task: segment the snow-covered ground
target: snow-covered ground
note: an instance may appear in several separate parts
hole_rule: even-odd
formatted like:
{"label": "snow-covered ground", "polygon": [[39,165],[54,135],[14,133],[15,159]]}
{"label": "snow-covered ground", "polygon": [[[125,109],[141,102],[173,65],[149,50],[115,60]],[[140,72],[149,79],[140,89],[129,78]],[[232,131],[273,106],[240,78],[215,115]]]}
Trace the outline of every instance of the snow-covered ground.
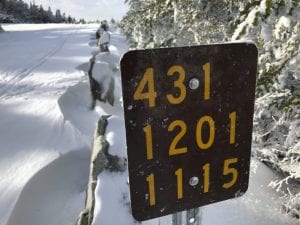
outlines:
{"label": "snow-covered ground", "polygon": [[[99,49],[95,46],[94,35],[97,25],[7,25],[3,27],[7,32],[0,34],[0,169],[0,225],[73,225],[84,207],[86,185],[88,180],[92,138],[97,119],[103,114],[111,114],[106,133],[110,146],[110,154],[126,157],[124,123],[120,98],[120,72],[116,71],[112,75],[116,79],[115,103],[114,107],[99,102],[94,112],[88,109],[90,102],[86,70],[90,58]],[[280,195],[267,185],[278,177],[268,168],[256,160],[252,160],[249,190],[243,197],[203,207],[202,214],[202,225],[218,224],[223,225],[294,225],[299,224],[299,220],[293,219],[280,212],[281,202]],[[129,189],[127,182],[128,172],[113,173],[106,171],[99,175],[96,191],[96,204],[93,225],[131,225],[135,222],[130,214]],[[127,50],[128,46],[123,36],[115,29],[111,35],[111,59],[117,64],[117,59]],[[144,225],[171,225],[171,216],[143,222]],[[106,60],[100,54],[98,60]]]}
{"label": "snow-covered ground", "polygon": [[1,145],[0,158],[0,224],[19,225],[46,224],[41,221],[49,221],[48,224],[73,224],[84,205],[85,195],[85,188],[88,176],[91,140],[93,131],[98,114],[89,110],[87,106],[89,100],[81,101],[84,96],[88,96],[88,90],[83,89],[83,93],[77,92],[78,96],[73,93],[74,86],[86,83],[87,79],[84,72],[76,68],[82,64],[88,62],[93,49],[88,45],[95,26],[53,25],[5,25],[6,32],[0,34],[0,141]]}

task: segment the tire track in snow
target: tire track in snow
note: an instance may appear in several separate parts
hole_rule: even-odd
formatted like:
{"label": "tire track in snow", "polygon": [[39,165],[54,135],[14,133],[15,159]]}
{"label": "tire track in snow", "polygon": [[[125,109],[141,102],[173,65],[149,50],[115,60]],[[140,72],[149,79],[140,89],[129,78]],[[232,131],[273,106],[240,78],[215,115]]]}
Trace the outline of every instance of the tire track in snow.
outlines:
{"label": "tire track in snow", "polygon": [[[43,65],[52,57],[58,53],[64,46],[71,36],[75,35],[78,31],[79,28],[76,28],[76,31],[67,35],[61,42],[57,44],[55,48],[50,50],[51,51],[45,52],[47,53],[40,58],[39,58],[37,63],[33,63],[33,65],[29,65],[28,67],[23,69],[19,72],[14,75],[11,79],[4,84],[0,85],[0,89],[2,90],[0,93],[0,99],[1,99],[15,95],[17,94],[15,93],[10,94],[9,92],[10,92],[15,89],[16,86],[18,85],[30,75],[37,69]],[[9,86],[6,89],[5,86]]]}
{"label": "tire track in snow", "polygon": [[[2,94],[1,98],[8,97],[3,102],[8,105],[12,103],[17,102],[16,106],[10,108],[16,111],[16,120],[10,122],[14,126],[7,129],[12,132],[18,129],[17,121],[21,121],[20,125],[21,129],[25,131],[27,137],[20,149],[28,150],[28,154],[32,154],[32,159],[37,160],[39,154],[44,154],[45,158],[49,157],[48,162],[41,161],[41,164],[35,162],[36,166],[33,170],[23,174],[22,170],[15,172],[13,167],[30,167],[33,162],[27,158],[27,153],[22,156],[22,165],[15,161],[11,161],[11,166],[13,171],[7,171],[10,175],[2,174],[15,181],[12,185],[10,182],[7,186],[2,189],[10,191],[14,184],[20,184],[19,190],[11,191],[11,196],[6,198],[9,200],[7,206],[1,206],[0,225],[5,224],[10,217],[9,224],[13,225],[22,224],[34,224],[73,225],[80,210],[80,206],[84,201],[84,188],[86,184],[88,175],[82,175],[83,171],[88,171],[90,150],[85,140],[71,123],[63,123],[62,118],[57,105],[57,99],[61,92],[61,87],[54,93],[46,93],[42,96],[32,93],[30,101],[24,101],[23,96],[20,98],[16,92],[23,93],[18,90],[20,83],[24,85],[34,79],[39,70],[47,72],[48,66],[44,67],[37,71],[38,68],[49,62],[50,67],[55,65],[50,58],[60,52],[58,56],[67,57],[61,49],[68,50],[75,44],[79,46],[86,37],[86,31],[70,42],[70,45],[64,46],[72,36],[79,31],[81,27],[72,27],[66,34],[63,26],[61,31],[59,26],[58,33],[63,30],[64,34],[58,35],[58,39],[53,47],[52,41],[41,44],[46,47],[47,43],[52,47],[43,52],[42,51],[34,58],[39,59],[33,63],[31,58],[24,63],[19,63],[16,67],[12,63],[10,70],[19,67],[26,67],[14,75],[13,79],[3,81],[5,90],[0,87]],[[79,151],[80,150],[80,154],[60,154],[58,158],[48,164],[51,159],[46,153],[47,151],[52,157],[55,153]],[[4,142],[12,152],[7,155],[14,156],[18,154],[18,146],[11,149],[10,141]],[[88,53],[82,47],[74,50],[78,51],[78,57],[87,57]],[[64,83],[65,79],[68,87],[73,81],[72,75],[69,79],[62,78]],[[62,71],[69,75],[65,68],[59,69],[59,73]],[[79,77],[75,71],[73,78],[77,80]],[[76,60],[69,65],[76,66]],[[87,146],[82,149],[77,149],[79,146]],[[26,123],[31,124],[29,131]],[[38,147],[36,151],[34,147],[36,142]],[[62,79],[54,77],[58,82]],[[21,50],[28,49],[25,45]],[[33,89],[40,88],[36,86],[32,86]],[[65,183],[61,189],[56,187],[61,187],[62,183]],[[42,88],[45,93],[49,90]],[[26,52],[19,51],[26,56]],[[27,43],[25,40],[20,46]],[[44,164],[47,167],[40,169]],[[40,193],[44,191],[45,197]],[[62,213],[57,209],[63,209]],[[22,188],[21,196],[19,195]],[[66,89],[64,85],[62,88]]]}
{"label": "tire track in snow", "polygon": [[[47,225],[70,225],[75,223],[76,218],[79,214],[80,208],[78,209],[79,202],[84,202],[83,192],[88,176],[86,175],[77,175],[82,174],[82,170],[88,170],[90,150],[81,150],[77,153],[70,153],[61,156],[35,174],[26,184],[17,201],[9,218],[7,225],[14,225],[18,224],[27,225],[38,225],[47,223]],[[104,103],[98,103],[98,109],[104,109],[100,111],[90,111],[86,103],[89,101],[88,84],[84,82],[80,82],[74,86],[68,88],[61,96],[58,100],[58,105],[63,117],[64,122],[66,121],[79,132],[84,136],[92,138],[93,131],[100,114],[117,114],[120,110],[121,105],[119,103],[116,108]],[[67,40],[65,41],[42,57],[36,64],[19,74],[24,77],[19,79],[16,76],[15,81],[19,83],[32,73],[40,66],[47,62],[49,58],[57,53],[64,45]],[[76,181],[81,176],[80,184]],[[115,102],[119,102],[118,98]]]}

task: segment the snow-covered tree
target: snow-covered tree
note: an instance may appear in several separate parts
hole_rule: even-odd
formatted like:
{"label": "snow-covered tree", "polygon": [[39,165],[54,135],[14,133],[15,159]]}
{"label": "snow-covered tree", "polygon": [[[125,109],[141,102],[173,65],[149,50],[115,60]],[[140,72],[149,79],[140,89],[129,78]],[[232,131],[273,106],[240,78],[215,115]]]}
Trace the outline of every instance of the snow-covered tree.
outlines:
{"label": "snow-covered tree", "polygon": [[[255,150],[254,155],[267,164],[279,171],[285,176],[284,180],[275,182],[273,186],[280,187],[283,182],[300,182],[300,176],[300,53],[300,0],[247,0],[243,1],[225,0],[181,0],[126,0],[130,7],[127,15],[122,19],[121,26],[128,37],[133,48],[141,48],[188,45],[228,41],[249,40],[255,42],[259,50],[259,61],[257,78],[256,103],[254,131],[254,140]],[[285,207],[291,214],[300,217],[300,196],[290,188],[287,192],[287,203]]]}
{"label": "snow-covered tree", "polygon": [[[262,1],[248,1],[240,6],[240,13],[235,19],[232,29],[232,40],[243,39],[253,40],[259,48],[259,68],[257,80],[257,92],[254,141],[257,145],[257,150],[255,154],[263,161],[275,168],[286,176],[284,182],[299,182],[300,178],[300,79],[300,2],[295,0],[264,0]],[[294,193],[290,188],[289,203],[285,206],[291,213],[299,217],[300,207],[300,194]],[[279,180],[275,186],[279,187],[282,183]]]}
{"label": "snow-covered tree", "polygon": [[212,1],[206,0],[201,1],[195,0],[151,0],[143,1],[136,0],[132,1],[128,1],[130,9],[126,16],[123,19],[121,25],[123,27],[124,31],[130,38],[132,46],[137,48],[152,47],[172,46],[191,45],[203,43],[209,43],[226,40],[226,26],[232,19],[232,15],[227,11],[224,13],[223,9],[228,5],[227,1],[213,0]]}

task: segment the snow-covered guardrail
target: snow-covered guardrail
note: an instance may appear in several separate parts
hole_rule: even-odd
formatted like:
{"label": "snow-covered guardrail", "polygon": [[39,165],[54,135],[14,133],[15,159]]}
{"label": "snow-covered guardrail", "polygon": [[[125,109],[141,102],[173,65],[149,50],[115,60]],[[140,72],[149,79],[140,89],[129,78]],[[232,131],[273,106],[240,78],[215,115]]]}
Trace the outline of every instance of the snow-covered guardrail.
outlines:
{"label": "snow-covered guardrail", "polygon": [[98,120],[97,126],[95,130],[92,151],[91,159],[90,164],[90,171],[88,184],[87,189],[87,194],[86,198],[85,209],[81,213],[78,220],[77,225],[91,225],[94,217],[95,197],[95,190],[97,185],[98,175],[105,170],[112,172],[120,172],[125,171],[127,164],[126,159],[121,159],[120,157],[109,154],[109,144],[105,136],[105,132],[108,122],[107,120],[110,116],[103,116]]}
{"label": "snow-covered guardrail", "polygon": [[[98,60],[96,59],[99,57],[93,56],[90,61],[90,66],[88,72],[90,89],[91,97],[91,103],[90,108],[93,110],[96,104],[96,100],[107,102],[111,105],[113,106],[114,104],[114,84],[115,86],[114,80],[112,77],[113,69],[111,65],[109,63]],[[111,54],[109,53],[100,53],[103,54]]]}

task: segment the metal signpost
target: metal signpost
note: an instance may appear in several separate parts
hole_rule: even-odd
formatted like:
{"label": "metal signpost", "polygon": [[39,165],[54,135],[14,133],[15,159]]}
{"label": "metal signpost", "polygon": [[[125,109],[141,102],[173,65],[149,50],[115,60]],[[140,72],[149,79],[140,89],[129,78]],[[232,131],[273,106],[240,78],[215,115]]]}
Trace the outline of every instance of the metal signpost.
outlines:
{"label": "metal signpost", "polygon": [[123,56],[121,64],[122,81],[129,173],[132,214],[137,220],[141,221],[166,215],[173,213],[173,224],[178,225],[184,223],[182,213],[177,213],[186,209],[186,224],[200,224],[198,207],[240,196],[245,193],[248,187],[251,143],[257,61],[257,50],[255,45],[247,43],[226,44],[130,51]]}
{"label": "metal signpost", "polygon": [[174,213],[172,216],[172,225],[200,225],[201,223],[201,216],[202,212],[199,207],[195,209],[192,209],[188,210],[184,213],[182,212]]}

